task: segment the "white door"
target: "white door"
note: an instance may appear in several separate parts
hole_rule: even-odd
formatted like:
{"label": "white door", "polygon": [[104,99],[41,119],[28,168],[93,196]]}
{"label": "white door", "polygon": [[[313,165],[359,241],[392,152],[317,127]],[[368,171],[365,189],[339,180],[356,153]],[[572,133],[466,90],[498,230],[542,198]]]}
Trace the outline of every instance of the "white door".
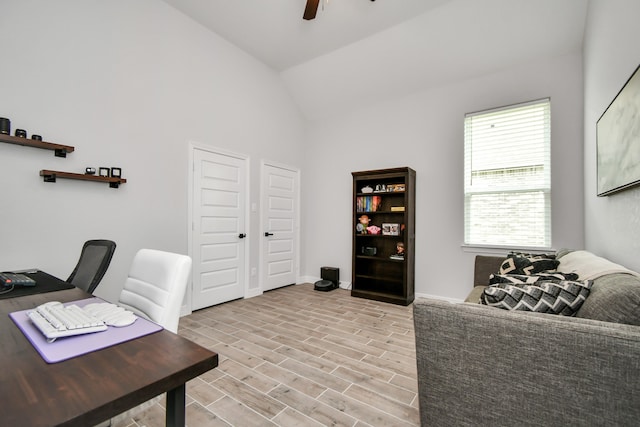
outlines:
{"label": "white door", "polygon": [[263,228],[261,237],[263,241],[262,250],[262,290],[265,291],[296,283],[296,273],[298,269],[298,234],[299,174],[297,170],[263,162],[262,169],[262,220]]}
{"label": "white door", "polygon": [[245,226],[246,188],[246,159],[193,147],[192,230],[193,285],[191,297],[192,311],[243,297],[245,294],[246,258],[245,252],[247,243]]}

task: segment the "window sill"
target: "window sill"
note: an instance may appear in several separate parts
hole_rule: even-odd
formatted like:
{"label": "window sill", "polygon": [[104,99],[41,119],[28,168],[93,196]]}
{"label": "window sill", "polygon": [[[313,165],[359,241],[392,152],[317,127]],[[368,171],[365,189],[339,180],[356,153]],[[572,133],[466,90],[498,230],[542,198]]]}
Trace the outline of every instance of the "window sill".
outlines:
{"label": "window sill", "polygon": [[551,248],[529,247],[506,246],[494,245],[477,245],[461,244],[461,248],[463,252],[492,255],[504,255],[510,251],[514,251],[538,254],[549,253],[555,253],[557,249]]}

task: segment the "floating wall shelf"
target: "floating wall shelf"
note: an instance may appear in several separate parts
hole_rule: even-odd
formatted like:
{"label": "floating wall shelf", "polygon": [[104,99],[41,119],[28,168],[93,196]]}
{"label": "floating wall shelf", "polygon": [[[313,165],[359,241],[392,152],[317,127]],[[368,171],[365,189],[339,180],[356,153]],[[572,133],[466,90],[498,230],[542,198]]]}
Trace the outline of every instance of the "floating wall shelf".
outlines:
{"label": "floating wall shelf", "polygon": [[102,182],[108,183],[111,188],[118,188],[120,184],[128,182],[123,178],[98,176],[86,174],[82,174],[58,171],[46,170],[41,170],[40,174],[44,179],[45,182],[54,182],[55,184],[57,178],[71,179],[80,180]]}
{"label": "floating wall shelf", "polygon": [[66,154],[74,151],[76,149],[72,146],[63,145],[42,141],[13,136],[4,134],[0,134],[0,142],[18,145],[28,146],[38,148],[52,150],[55,152],[55,156],[60,157],[66,157]]}

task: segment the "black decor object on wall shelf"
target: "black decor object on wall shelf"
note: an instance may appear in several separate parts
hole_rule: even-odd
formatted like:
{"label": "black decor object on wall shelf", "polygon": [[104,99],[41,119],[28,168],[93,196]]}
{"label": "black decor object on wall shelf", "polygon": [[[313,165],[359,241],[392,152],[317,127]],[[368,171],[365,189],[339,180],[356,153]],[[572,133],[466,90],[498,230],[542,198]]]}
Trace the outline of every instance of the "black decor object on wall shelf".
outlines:
{"label": "black decor object on wall shelf", "polygon": [[11,131],[11,123],[10,119],[2,117],[0,117],[0,134],[10,135]]}

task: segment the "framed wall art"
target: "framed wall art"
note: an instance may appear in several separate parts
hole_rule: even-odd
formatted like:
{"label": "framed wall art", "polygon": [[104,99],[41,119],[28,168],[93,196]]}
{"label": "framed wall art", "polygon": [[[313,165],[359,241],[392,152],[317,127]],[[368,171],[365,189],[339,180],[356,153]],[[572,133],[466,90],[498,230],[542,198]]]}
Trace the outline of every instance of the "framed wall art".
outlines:
{"label": "framed wall art", "polygon": [[596,126],[597,148],[597,196],[606,196],[640,184],[640,65],[627,81],[597,122]]}

